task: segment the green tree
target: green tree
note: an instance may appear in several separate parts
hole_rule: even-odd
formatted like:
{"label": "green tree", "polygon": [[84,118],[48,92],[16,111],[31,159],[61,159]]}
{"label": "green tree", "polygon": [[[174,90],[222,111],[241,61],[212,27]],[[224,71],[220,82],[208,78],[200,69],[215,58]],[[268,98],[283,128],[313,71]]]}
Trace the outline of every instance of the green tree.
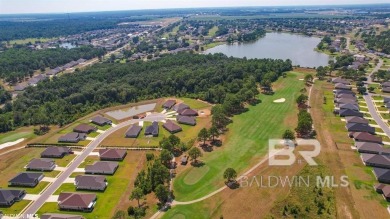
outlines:
{"label": "green tree", "polygon": [[358,90],[359,94],[363,94],[366,93],[367,90],[366,87],[365,87],[359,86],[361,87],[357,87],[357,92]]}
{"label": "green tree", "polygon": [[229,182],[235,180],[235,179],[237,176],[237,172],[232,168],[228,168],[224,171],[223,176],[225,180],[226,178],[227,182]]}
{"label": "green tree", "polygon": [[141,188],[137,187],[135,187],[132,192],[130,198],[130,200],[137,200],[138,206],[138,208],[142,207],[140,205],[140,201],[144,196],[143,190]]}
{"label": "green tree", "polygon": [[282,138],[285,139],[293,140],[295,139],[295,135],[294,132],[288,129],[283,133],[283,134]]}
{"label": "green tree", "polygon": [[189,151],[188,153],[192,160],[194,160],[195,163],[197,163],[197,158],[201,157],[202,155],[202,153],[198,147],[192,147]]}
{"label": "green tree", "polygon": [[160,154],[160,158],[161,162],[162,163],[167,166],[168,165],[169,165],[172,159],[172,154],[169,150],[165,149],[163,149]]}
{"label": "green tree", "polygon": [[156,187],[155,192],[155,194],[156,198],[161,202],[159,203],[164,204],[168,201],[170,192],[169,191],[167,187],[162,184],[160,184]]}
{"label": "green tree", "polygon": [[216,137],[220,136],[219,135],[219,133],[218,128],[217,128],[214,126],[213,126],[209,129],[209,133],[212,138],[213,143],[214,142]]}
{"label": "green tree", "polygon": [[312,83],[313,82],[313,78],[312,74],[306,74],[304,78],[305,82],[308,83]]}
{"label": "green tree", "polygon": [[298,104],[302,104],[306,103],[307,99],[308,101],[308,96],[304,94],[301,94],[297,97],[296,102]]}
{"label": "green tree", "polygon": [[207,129],[206,128],[202,128],[198,134],[198,139],[201,141],[203,141],[203,145],[207,144],[206,143],[206,141],[210,136],[210,135]]}

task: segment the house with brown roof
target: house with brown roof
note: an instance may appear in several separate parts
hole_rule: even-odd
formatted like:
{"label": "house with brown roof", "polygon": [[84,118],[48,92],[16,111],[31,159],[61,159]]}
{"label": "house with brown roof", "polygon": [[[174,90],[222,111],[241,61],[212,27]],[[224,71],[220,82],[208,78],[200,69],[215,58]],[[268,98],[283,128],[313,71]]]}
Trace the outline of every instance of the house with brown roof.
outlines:
{"label": "house with brown roof", "polygon": [[383,154],[381,153],[385,150],[384,149],[381,144],[368,142],[355,142],[355,145],[359,153],[376,154]]}
{"label": "house with brown roof", "polygon": [[58,139],[58,142],[69,143],[77,143],[86,139],[86,134],[84,133],[70,132],[72,133],[68,133],[62,136]]}
{"label": "house with brown roof", "polygon": [[41,154],[41,157],[44,158],[63,158],[64,156],[69,154],[72,153],[72,152],[71,148],[66,147],[62,147],[52,146],[51,147],[47,147]]}
{"label": "house with brown roof", "polygon": [[339,112],[338,112],[341,117],[353,116],[358,117],[363,117],[363,113],[353,110],[349,109],[340,109]]}
{"label": "house with brown roof", "polygon": [[73,131],[79,133],[84,133],[88,134],[97,130],[97,128],[93,126],[86,124],[80,124],[74,128]]}
{"label": "house with brown roof", "polygon": [[179,115],[186,116],[198,116],[198,112],[196,110],[190,109],[183,109],[185,110],[178,111]]}
{"label": "house with brown roof", "polygon": [[346,125],[346,129],[350,132],[367,132],[371,134],[375,134],[375,128],[370,126],[371,125],[359,123],[347,123]]}
{"label": "house with brown roof", "polygon": [[50,213],[47,213],[40,215],[40,219],[83,219],[85,218],[80,215],[76,215],[64,214]]}
{"label": "house with brown roof", "polygon": [[345,118],[346,122],[349,123],[356,123],[365,124],[369,124],[369,121],[366,119],[361,117],[353,116],[348,116],[346,117]]}
{"label": "house with brown roof", "polygon": [[0,206],[3,207],[9,207],[13,205],[14,203],[19,201],[22,200],[26,193],[25,190],[20,190],[4,189],[0,189]]}
{"label": "house with brown roof", "polygon": [[368,166],[376,167],[381,168],[390,169],[390,157],[384,155],[374,154],[363,154],[365,153],[361,154],[361,157],[365,165]]}
{"label": "house with brown roof", "polygon": [[100,191],[104,191],[106,188],[108,184],[106,179],[107,178],[103,176],[85,175],[77,175],[75,179],[75,185],[77,190],[87,190]]}
{"label": "house with brown roof", "polygon": [[334,95],[336,96],[342,94],[350,94],[354,96],[357,95],[351,90],[333,90]]}
{"label": "house with brown roof", "polygon": [[41,173],[25,172],[21,172],[23,173],[20,173],[10,180],[8,182],[9,186],[13,186],[30,187],[34,187],[43,179],[44,175]]}
{"label": "house with brown roof", "polygon": [[55,169],[56,165],[54,161],[55,160],[49,159],[43,159],[35,158],[37,159],[32,159],[26,167],[27,170],[32,171],[51,171]]}
{"label": "house with brown roof", "polygon": [[380,184],[375,185],[375,187],[374,187],[377,193],[382,194],[385,200],[389,202],[390,202],[390,185],[388,185],[380,183]]}
{"label": "house with brown roof", "polygon": [[158,137],[159,133],[159,126],[157,121],[154,121],[152,124],[152,125],[146,127],[144,135],[145,134],[147,136],[149,136],[150,135],[154,137]]}
{"label": "house with brown roof", "polygon": [[93,123],[100,126],[111,125],[112,123],[113,122],[109,119],[101,116],[97,116],[95,117],[90,120],[91,122],[92,123]]}
{"label": "house with brown roof", "polygon": [[163,108],[166,109],[170,109],[176,104],[176,100],[168,100],[163,104]]}
{"label": "house with brown roof", "polygon": [[121,161],[126,157],[127,153],[127,151],[122,149],[101,149],[100,148],[99,153],[100,160],[105,161]]}
{"label": "house with brown roof", "polygon": [[352,137],[356,140],[354,141],[363,142],[370,142],[375,143],[382,144],[382,138],[368,133],[366,132],[354,132],[356,133],[352,133]]}
{"label": "house with brown roof", "polygon": [[61,210],[80,211],[85,212],[89,212],[93,211],[95,205],[97,200],[97,198],[96,194],[90,193],[60,193],[59,197],[58,198],[58,205]]}
{"label": "house with brown roof", "polygon": [[113,175],[119,167],[118,162],[106,161],[97,161],[91,165],[86,165],[85,169],[85,173],[88,174],[110,175]]}
{"label": "house with brown roof", "polygon": [[346,90],[351,90],[351,87],[346,85],[342,83],[339,83],[335,84],[335,89]]}
{"label": "house with brown roof", "polygon": [[126,131],[125,136],[127,138],[137,138],[142,129],[142,127],[135,124],[131,126],[130,126],[128,130]]}
{"label": "house with brown roof", "polygon": [[334,78],[332,79],[332,83],[336,84],[339,83],[346,84],[347,85],[351,83],[348,81],[348,80],[340,78],[339,76],[338,78]]}
{"label": "house with brown roof", "polygon": [[182,103],[175,105],[173,108],[173,110],[179,113],[179,112],[185,110],[185,109],[189,109],[191,108],[187,105],[183,103]]}
{"label": "house with brown roof", "polygon": [[182,128],[174,122],[170,120],[167,120],[166,123],[163,124],[163,126],[166,130],[172,134],[182,131]]}

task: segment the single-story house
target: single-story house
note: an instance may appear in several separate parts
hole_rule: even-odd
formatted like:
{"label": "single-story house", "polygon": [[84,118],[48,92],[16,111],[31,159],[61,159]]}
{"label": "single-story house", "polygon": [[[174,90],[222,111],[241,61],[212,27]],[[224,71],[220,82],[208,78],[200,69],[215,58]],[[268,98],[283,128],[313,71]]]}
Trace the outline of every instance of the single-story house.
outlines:
{"label": "single-story house", "polygon": [[385,155],[371,154],[366,154],[364,153],[360,155],[365,165],[368,166],[383,168],[390,169],[390,157]]}
{"label": "single-story house", "polygon": [[76,215],[64,214],[50,213],[47,213],[40,215],[40,219],[83,219],[85,218],[80,215]]}
{"label": "single-story house", "polygon": [[179,115],[186,116],[198,116],[198,112],[196,110],[190,109],[182,109],[184,110],[180,110],[178,111]]}
{"label": "single-story house", "polygon": [[390,87],[390,83],[388,80],[387,82],[383,82],[381,85],[382,88],[386,87]]}
{"label": "single-story house", "polygon": [[35,158],[37,159],[32,159],[26,167],[27,170],[44,171],[51,171],[55,169],[56,165],[54,161],[55,160],[49,159],[43,159]]}
{"label": "single-story house", "polygon": [[177,119],[176,117],[178,123],[183,124],[195,126],[196,124],[196,119],[194,117],[190,116],[183,116],[179,115],[178,117],[177,115]]}
{"label": "single-story house", "polygon": [[41,173],[23,172],[24,173],[20,173],[16,176],[10,180],[8,182],[10,187],[11,186],[17,186],[30,187],[34,187],[43,179],[44,175]]}
{"label": "single-story house", "polygon": [[96,194],[90,193],[60,193],[59,197],[58,198],[58,205],[61,210],[81,211],[86,212],[90,212],[93,210],[97,200],[97,198]]}
{"label": "single-story house", "polygon": [[381,154],[383,150],[383,148],[381,144],[368,142],[355,142],[355,145],[359,153],[376,154]]}
{"label": "single-story house", "polygon": [[22,200],[25,194],[26,194],[25,190],[16,190],[4,189],[0,189],[0,206],[3,207],[8,207],[12,206],[15,202]]}
{"label": "single-story house", "polygon": [[390,102],[386,102],[388,103],[384,103],[384,106],[388,109],[390,109]]}
{"label": "single-story house", "polygon": [[371,134],[375,134],[375,128],[370,126],[371,125],[366,124],[356,123],[348,123],[347,122],[346,127],[349,132],[367,132]]}
{"label": "single-story house", "polygon": [[176,105],[172,108],[177,112],[179,112],[185,109],[189,109],[191,108],[187,105],[183,103],[181,103]]}
{"label": "single-story house", "polygon": [[125,136],[127,138],[137,138],[142,129],[142,127],[134,124],[135,125],[130,126],[130,128],[126,131]]}
{"label": "single-story house", "polygon": [[354,94],[341,93],[334,96],[337,98],[356,98]]}
{"label": "single-story house", "polygon": [[385,183],[390,184],[390,171],[389,169],[379,168],[373,168],[373,172],[375,176],[378,181],[378,182],[383,183]]}
{"label": "single-story house", "polygon": [[350,83],[348,80],[344,79],[337,77],[339,78],[334,78],[332,79],[332,83],[337,84],[339,83],[349,85],[347,84],[351,84]]}
{"label": "single-story house", "polygon": [[383,100],[384,103],[390,103],[390,97],[384,97]]}
{"label": "single-story house", "polygon": [[50,146],[51,147],[47,147],[41,154],[41,157],[44,158],[62,158],[66,155],[72,153],[72,152],[71,148],[66,147],[62,147]]}
{"label": "single-story house", "polygon": [[24,91],[27,87],[27,85],[23,84],[16,84],[18,85],[14,86],[13,90],[16,91]]}
{"label": "single-story house", "polygon": [[336,103],[340,104],[353,103],[357,105],[357,101],[358,102],[356,98],[354,97],[350,97],[352,98],[337,98],[333,101]]}
{"label": "single-story house", "polygon": [[111,161],[121,161],[126,157],[127,153],[127,151],[123,149],[101,149],[100,148],[99,153],[100,160]]}
{"label": "single-story house", "polygon": [[118,162],[106,161],[98,161],[90,165],[86,165],[85,169],[85,173],[88,174],[92,174],[109,175],[113,175],[119,167]]}
{"label": "single-story house", "polygon": [[342,83],[338,83],[336,84],[335,85],[335,89],[346,90],[351,90],[352,88],[351,87],[346,85]]}
{"label": "single-story house", "polygon": [[84,133],[88,134],[97,130],[97,128],[93,126],[86,124],[80,124],[74,128],[73,131],[79,133]]}
{"label": "single-story house", "polygon": [[176,104],[176,100],[168,100],[163,104],[163,108],[166,109],[170,109]]}
{"label": "single-story house", "polygon": [[166,123],[163,124],[163,127],[172,134],[175,133],[182,131],[182,129],[179,125],[174,122],[170,120],[167,120]]}
{"label": "single-story house", "polygon": [[390,87],[383,87],[382,90],[382,92],[389,93],[390,93]]}
{"label": "single-story house", "polygon": [[380,183],[380,184],[375,185],[374,187],[377,193],[382,194],[386,201],[390,202],[390,185],[388,185]]}
{"label": "single-story house", "polygon": [[349,90],[333,90],[333,92],[336,96],[340,94],[350,94],[354,96],[356,95],[353,91]]}
{"label": "single-story house", "polygon": [[97,116],[91,119],[92,124],[93,123],[100,126],[109,125],[113,124],[112,123],[112,121],[111,120],[101,116]]}
{"label": "single-story house", "polygon": [[108,184],[105,176],[84,175],[83,175],[77,175],[75,179],[75,185],[77,190],[92,190],[103,191],[106,189],[107,185]]}
{"label": "single-story house", "polygon": [[154,137],[158,137],[159,133],[159,126],[157,121],[154,121],[152,124],[152,125],[146,127],[145,132],[144,134],[147,135],[152,135]]}
{"label": "single-story house", "polygon": [[86,134],[84,133],[70,132],[72,133],[68,133],[62,136],[58,139],[58,142],[73,143],[77,143],[86,139]]}
{"label": "single-story house", "polygon": [[339,114],[341,117],[354,116],[359,117],[363,117],[363,113],[353,110],[349,109],[341,109],[339,110]]}
{"label": "single-story house", "polygon": [[345,104],[340,104],[339,107],[341,109],[350,109],[355,111],[359,111],[359,106],[355,105],[356,104],[347,103]]}
{"label": "single-story house", "polygon": [[356,140],[354,141],[363,142],[370,142],[375,143],[382,144],[382,138],[371,134],[366,132],[354,132],[352,135],[352,137]]}
{"label": "single-story house", "polygon": [[365,124],[369,124],[369,121],[366,119],[361,117],[353,116],[348,116],[346,117],[345,118],[346,122],[349,123],[356,123]]}

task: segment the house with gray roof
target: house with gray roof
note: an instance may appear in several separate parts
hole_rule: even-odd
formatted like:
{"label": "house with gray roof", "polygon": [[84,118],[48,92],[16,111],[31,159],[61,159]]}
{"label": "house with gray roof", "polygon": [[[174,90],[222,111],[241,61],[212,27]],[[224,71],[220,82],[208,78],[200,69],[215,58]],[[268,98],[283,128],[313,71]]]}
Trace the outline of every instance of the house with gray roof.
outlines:
{"label": "house with gray roof", "polygon": [[361,157],[363,161],[366,166],[378,167],[381,168],[390,169],[390,158],[389,156],[374,154],[363,154],[365,153],[361,154]]}
{"label": "house with gray roof", "polygon": [[383,183],[385,183],[390,184],[390,171],[389,169],[381,168],[373,168],[373,172],[375,176],[378,181],[378,182]]}
{"label": "house with gray roof", "polygon": [[113,124],[111,123],[113,122],[109,119],[101,116],[97,116],[91,119],[92,124],[93,123],[100,126],[109,125]]}
{"label": "house with gray roof", "polygon": [[367,132],[371,134],[375,134],[375,128],[370,126],[371,125],[359,123],[348,123],[347,122],[346,127],[349,132]]}
{"label": "house with gray roof", "polygon": [[88,134],[97,130],[97,128],[93,126],[86,124],[81,124],[77,125],[77,126],[73,128],[73,132],[82,133]]}
{"label": "house with gray roof", "polygon": [[163,108],[166,109],[170,109],[176,104],[176,100],[168,100],[163,104]]}
{"label": "house with gray roof", "polygon": [[348,116],[346,117],[345,118],[346,122],[349,123],[358,123],[365,124],[369,124],[369,121],[366,119],[361,117],[353,116]]}
{"label": "house with gray roof", "polygon": [[107,149],[101,149],[99,150],[99,154],[100,160],[107,161],[121,161],[126,157],[127,153],[127,151],[123,149],[111,149],[105,148]]}
{"label": "house with gray roof", "polygon": [[382,138],[375,135],[369,134],[371,133],[363,132],[352,132],[352,137],[353,137],[355,141],[362,142],[370,142],[375,143],[382,144]]}
{"label": "house with gray roof", "polygon": [[54,161],[55,160],[49,159],[43,159],[35,158],[37,159],[32,159],[26,167],[27,170],[32,171],[51,171],[55,169],[56,165]]}
{"label": "house with gray roof", "polygon": [[341,117],[352,116],[359,117],[363,117],[363,113],[353,110],[349,109],[341,109],[339,110],[339,114]]}
{"label": "house with gray roof", "polygon": [[176,118],[178,123],[181,124],[183,124],[195,126],[196,124],[196,119],[194,117],[188,116],[184,116],[178,115]]}
{"label": "house with gray roof", "polygon": [[72,133],[68,133],[62,136],[58,139],[58,142],[71,143],[77,143],[86,139],[86,134],[84,133],[70,132]]}
{"label": "house with gray roof", "polygon": [[91,165],[86,165],[85,169],[85,173],[88,174],[110,175],[113,175],[119,167],[118,162],[106,161],[97,161]]}
{"label": "house with gray roof", "polygon": [[190,109],[186,109],[178,111],[179,115],[186,116],[198,116],[198,112],[196,110]]}
{"label": "house with gray roof", "polygon": [[186,109],[190,109],[191,108],[187,105],[183,103],[179,103],[181,104],[176,104],[173,108],[174,111],[179,112]]}
{"label": "house with gray roof", "polygon": [[145,134],[147,136],[149,136],[150,135],[154,137],[158,137],[159,133],[159,126],[157,121],[154,121],[151,125],[146,127],[144,135]]}
{"label": "house with gray roof", "polygon": [[349,90],[333,90],[334,95],[336,96],[342,94],[350,94],[354,96],[356,95],[353,91]]}
{"label": "house with gray roof", "polygon": [[75,179],[75,185],[77,190],[85,190],[100,191],[104,191],[106,188],[108,184],[105,176],[85,175],[77,175]]}
{"label": "house with gray roof", "polygon": [[20,173],[16,176],[10,180],[8,182],[10,187],[11,186],[32,187],[34,187],[42,180],[44,176],[42,173],[24,172],[22,173]]}
{"label": "house with gray roof", "polygon": [[179,125],[172,121],[171,120],[167,120],[166,123],[163,124],[163,126],[166,130],[172,134],[182,131],[182,129]]}
{"label": "house with gray roof", "polygon": [[355,104],[347,103],[343,104],[340,104],[339,107],[341,109],[350,109],[355,111],[359,111],[359,106]]}
{"label": "house with gray roof", "polygon": [[351,83],[348,81],[348,80],[340,78],[339,76],[338,78],[334,78],[332,79],[332,83],[336,84],[339,83],[346,84],[347,85]]}
{"label": "house with gray roof", "polygon": [[49,146],[51,147],[47,147],[41,154],[41,157],[44,158],[63,158],[64,156],[69,154],[73,152],[72,151],[71,148],[65,147]]}
{"label": "house with gray roof", "polygon": [[22,200],[26,193],[25,190],[20,190],[4,189],[0,189],[0,206],[3,207],[9,207],[13,205],[14,203],[19,201]]}
{"label": "house with gray roof", "polygon": [[336,85],[335,83],[335,89],[346,90],[351,90],[352,88],[351,87],[341,83],[337,83]]}
{"label": "house with gray roof", "polygon": [[376,154],[381,154],[383,150],[383,148],[381,144],[369,142],[355,142],[355,145],[359,153]]}
{"label": "house with gray roof", "polygon": [[375,185],[374,187],[377,193],[382,194],[385,200],[389,202],[390,202],[390,185],[388,185],[380,183],[380,184]]}
{"label": "house with gray roof", "polygon": [[127,138],[137,138],[142,129],[142,127],[135,124],[131,126],[130,126],[128,130],[126,131],[125,136]]}

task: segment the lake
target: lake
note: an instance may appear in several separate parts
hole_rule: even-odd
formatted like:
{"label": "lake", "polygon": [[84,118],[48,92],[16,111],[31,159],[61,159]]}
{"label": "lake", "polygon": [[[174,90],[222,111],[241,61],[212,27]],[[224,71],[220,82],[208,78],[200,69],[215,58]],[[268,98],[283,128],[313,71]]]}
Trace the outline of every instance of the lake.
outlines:
{"label": "lake", "polygon": [[290,59],[294,65],[299,65],[303,67],[315,67],[328,65],[328,61],[333,58],[323,53],[318,52],[314,50],[320,41],[321,39],[317,37],[310,37],[296,34],[282,33],[267,33],[266,36],[254,42],[244,43],[238,43],[227,45],[229,44],[220,45],[205,51],[206,54],[211,53],[222,53],[226,55],[241,58],[245,57],[250,58],[259,58],[286,59]]}

